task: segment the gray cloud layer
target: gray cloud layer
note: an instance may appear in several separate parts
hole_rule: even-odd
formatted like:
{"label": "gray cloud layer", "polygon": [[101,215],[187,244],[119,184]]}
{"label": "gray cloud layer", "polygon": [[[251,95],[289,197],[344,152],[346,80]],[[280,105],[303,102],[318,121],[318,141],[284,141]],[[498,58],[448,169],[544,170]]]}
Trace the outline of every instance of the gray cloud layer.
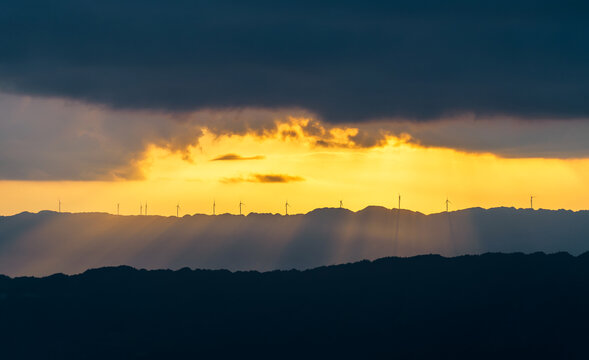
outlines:
{"label": "gray cloud layer", "polygon": [[286,114],[297,114],[296,110],[286,112],[255,109],[216,111],[205,110],[187,114],[177,114],[149,111],[123,111],[72,101],[0,94],[0,180],[99,180],[140,179],[144,176],[137,161],[142,160],[145,151],[151,144],[182,154],[186,160],[190,160],[187,150],[190,145],[197,145],[205,127],[216,135],[233,134],[242,135],[248,133],[260,135],[276,130],[276,121],[286,121]]}
{"label": "gray cloud layer", "polygon": [[[151,143],[185,155],[189,145],[197,145],[204,126],[215,134],[256,134],[263,136],[277,133],[276,121],[288,121],[289,110],[275,111],[252,109],[229,111],[204,111],[181,115],[141,111],[114,111],[107,108],[56,99],[43,99],[0,94],[0,179],[31,180],[97,180],[140,179],[143,175],[136,163]],[[371,122],[359,124],[348,124],[359,128],[359,133],[351,138],[353,146],[360,147],[378,146],[387,135],[410,135],[410,141],[425,146],[447,147],[472,152],[489,152],[508,157],[589,158],[589,122],[580,120],[531,122],[506,118],[482,119],[472,116],[466,116],[425,123],[406,122]],[[330,125],[317,121],[310,121],[303,130],[304,136],[313,140],[316,146],[347,146],[333,143],[328,131]],[[244,159],[235,154],[226,154],[222,159]]]}
{"label": "gray cloud layer", "polygon": [[468,152],[486,152],[509,158],[589,158],[589,122],[582,120],[532,122],[506,118],[478,119],[471,117],[464,117],[423,124],[418,124],[409,122],[384,125],[393,133],[407,133],[412,137],[410,141],[424,146],[451,148]]}
{"label": "gray cloud layer", "polygon": [[166,110],[175,112],[243,107],[307,109],[329,122],[345,122],[394,117],[425,119],[464,113],[488,116],[501,114],[524,118],[553,117],[587,117],[589,110],[586,95],[589,91],[589,32],[586,3],[574,1],[502,0],[487,2],[461,1],[314,1],[276,2],[130,0],[78,1],[9,0],[4,2],[0,14],[0,86],[4,91],[64,97],[121,108]]}
{"label": "gray cloud layer", "polygon": [[188,122],[170,120],[161,114],[126,112],[114,112],[99,108],[86,106],[78,103],[70,103],[60,100],[46,100],[0,95],[0,179],[57,180],[97,180],[138,179],[143,176],[136,163],[150,143],[175,151],[183,152],[188,145],[196,142],[201,134],[201,129]]}

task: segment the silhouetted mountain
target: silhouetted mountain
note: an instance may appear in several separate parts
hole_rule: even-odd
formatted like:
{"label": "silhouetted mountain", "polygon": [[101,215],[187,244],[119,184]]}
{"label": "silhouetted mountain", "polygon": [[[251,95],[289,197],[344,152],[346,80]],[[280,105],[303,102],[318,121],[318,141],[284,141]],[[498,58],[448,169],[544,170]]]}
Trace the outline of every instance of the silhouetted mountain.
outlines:
{"label": "silhouetted mountain", "polygon": [[589,327],[589,254],[576,257],[563,253],[549,255],[490,254],[452,258],[431,255],[408,258],[387,258],[302,271],[240,272],[183,269],[146,271],[124,266],[89,270],[75,277],[59,274],[43,278],[0,278],[0,350],[2,358],[69,359],[273,358],[360,358],[493,359],[586,358]]}
{"label": "silhouetted mountain", "polygon": [[140,268],[165,268],[178,269],[183,267],[238,270],[306,269],[318,266],[379,258],[385,256],[409,256],[434,253],[450,256],[491,252],[551,252],[565,251],[575,255],[589,250],[589,211],[539,210],[506,208],[482,209],[478,208],[428,215],[416,212],[371,206],[355,213],[345,209],[333,208],[316,209],[305,215],[250,214],[246,217],[226,214],[217,216],[197,215],[180,217],[142,216],[117,216],[100,213],[67,214],[43,211],[37,214],[26,213],[0,218],[0,273],[11,275],[45,275],[58,272],[77,273],[89,268],[124,264]]}

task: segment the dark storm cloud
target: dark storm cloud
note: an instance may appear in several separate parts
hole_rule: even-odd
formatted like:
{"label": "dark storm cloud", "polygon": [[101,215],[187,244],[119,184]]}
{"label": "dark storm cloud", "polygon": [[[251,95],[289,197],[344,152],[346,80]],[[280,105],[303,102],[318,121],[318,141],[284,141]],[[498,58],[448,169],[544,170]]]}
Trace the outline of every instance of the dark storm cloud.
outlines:
{"label": "dark storm cloud", "polygon": [[177,112],[193,110],[248,107],[267,108],[295,107],[309,110],[330,122],[345,122],[384,118],[430,119],[467,112],[479,115],[508,115],[523,118],[554,117],[587,117],[589,110],[586,95],[589,91],[589,32],[586,3],[569,1],[401,1],[305,1],[287,2],[265,1],[173,1],[155,0],[113,1],[20,0],[3,2],[0,17],[0,85],[5,91],[72,98],[119,108],[154,109]]}
{"label": "dark storm cloud", "polygon": [[243,156],[236,154],[226,154],[221,156],[220,156],[213,159],[210,161],[225,161],[246,160],[260,160],[265,158],[266,157],[260,155],[256,156]]}

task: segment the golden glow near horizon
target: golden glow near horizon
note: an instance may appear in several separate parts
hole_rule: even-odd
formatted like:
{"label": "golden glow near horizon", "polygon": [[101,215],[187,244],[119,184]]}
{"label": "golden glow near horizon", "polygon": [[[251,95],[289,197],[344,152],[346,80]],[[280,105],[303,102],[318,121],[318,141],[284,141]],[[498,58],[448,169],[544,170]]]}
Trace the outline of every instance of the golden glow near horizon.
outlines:
{"label": "golden glow near horizon", "polygon": [[[429,213],[444,211],[446,196],[452,201],[451,210],[480,206],[485,208],[501,206],[528,208],[530,194],[535,196],[535,208],[584,210],[589,207],[589,195],[586,190],[589,179],[589,159],[507,159],[488,154],[466,153],[444,148],[424,148],[393,137],[387,137],[386,143],[373,148],[361,148],[349,143],[349,136],[357,133],[356,129],[330,129],[330,146],[319,146],[300,129],[305,119],[279,125],[278,131],[261,134],[229,135],[216,136],[205,129],[203,137],[184,154],[151,145],[140,164],[146,179],[138,181],[0,181],[0,214],[9,215],[25,211],[57,210],[58,199],[62,201],[62,212],[103,212],[116,213],[116,204],[120,203],[121,215],[137,215],[141,204],[148,203],[148,214],[170,216],[176,214],[176,203],[180,204],[180,214],[211,213],[214,200],[217,213],[238,213],[240,200],[245,203],[244,212],[283,213],[286,199],[291,205],[288,213],[304,213],[319,207],[337,207],[342,199],[346,208],[356,211],[370,205],[396,207],[398,193],[402,196],[402,208]],[[229,154],[251,159],[244,160],[212,160]],[[281,174],[286,182],[279,182]]]}

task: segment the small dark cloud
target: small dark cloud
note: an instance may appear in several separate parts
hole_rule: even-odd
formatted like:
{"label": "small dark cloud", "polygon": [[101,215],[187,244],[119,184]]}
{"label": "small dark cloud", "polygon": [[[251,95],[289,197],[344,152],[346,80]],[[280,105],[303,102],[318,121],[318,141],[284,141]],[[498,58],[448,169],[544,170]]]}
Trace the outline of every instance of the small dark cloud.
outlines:
{"label": "small dark cloud", "polygon": [[227,184],[248,182],[255,183],[283,183],[298,182],[306,180],[302,177],[298,176],[294,176],[282,174],[252,174],[247,177],[240,177],[224,178],[220,180],[223,183]]}
{"label": "small dark cloud", "polygon": [[237,154],[231,153],[230,154],[226,154],[213,159],[210,161],[224,161],[245,160],[260,160],[265,158],[266,157],[260,155],[254,156],[245,157]]}
{"label": "small dark cloud", "polygon": [[[303,181],[304,179],[298,176],[293,176],[278,174],[254,174],[253,176],[254,182],[267,183],[283,183]],[[253,178],[250,178],[250,182],[251,180]]]}

